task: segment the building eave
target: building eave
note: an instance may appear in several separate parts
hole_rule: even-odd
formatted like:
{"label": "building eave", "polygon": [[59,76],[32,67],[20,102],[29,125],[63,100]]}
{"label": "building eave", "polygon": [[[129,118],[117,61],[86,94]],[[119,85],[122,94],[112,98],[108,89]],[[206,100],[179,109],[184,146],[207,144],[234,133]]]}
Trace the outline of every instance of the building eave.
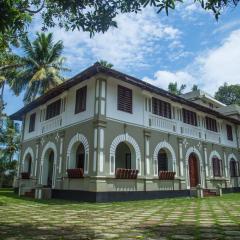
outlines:
{"label": "building eave", "polygon": [[95,64],[78,74],[72,78],[56,87],[50,90],[45,94],[38,98],[10,116],[11,119],[16,120],[22,120],[22,118],[26,113],[39,106],[45,103],[49,100],[59,95],[73,86],[94,76],[99,73],[105,74],[113,77],[136,86],[144,90],[166,97],[175,102],[189,106],[196,109],[202,112],[213,115],[222,119],[224,119],[236,124],[240,124],[240,121],[226,116],[212,109],[210,109],[199,104],[195,103],[180,96],[174,95],[167,91],[150,84],[141,80],[126,74],[120,72],[116,70],[104,67],[98,64]]}

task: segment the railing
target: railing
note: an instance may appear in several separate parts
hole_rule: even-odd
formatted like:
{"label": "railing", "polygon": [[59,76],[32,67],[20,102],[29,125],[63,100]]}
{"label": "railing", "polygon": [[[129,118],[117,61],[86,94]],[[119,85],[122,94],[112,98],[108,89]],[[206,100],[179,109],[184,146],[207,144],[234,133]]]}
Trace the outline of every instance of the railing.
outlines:
{"label": "railing", "polygon": [[207,130],[205,130],[205,138],[208,142],[209,141],[217,143],[221,143],[220,133]]}
{"label": "railing", "polygon": [[137,178],[139,171],[135,169],[130,169],[118,168],[116,169],[116,173],[115,175],[117,179],[137,179]]}
{"label": "railing", "polygon": [[185,136],[202,140],[205,140],[214,143],[218,143],[223,144],[227,146],[234,147],[236,147],[236,141],[228,141],[224,135],[223,135],[219,132],[214,132],[206,129],[202,127],[193,126],[182,122],[171,119],[166,118],[152,114],[150,114],[149,117],[149,126],[153,128],[168,132],[170,132]]}
{"label": "railing", "polygon": [[150,121],[150,126],[153,127],[160,129],[164,131],[176,132],[176,122],[173,120],[158,116],[152,115],[151,114]]}
{"label": "railing", "polygon": [[187,124],[184,124],[184,122],[181,126],[181,134],[191,137],[198,138],[202,138],[201,128],[197,127]]}
{"label": "railing", "polygon": [[55,130],[60,127],[62,126],[62,116],[57,116],[42,123],[41,130],[42,134],[43,133],[49,132]]}

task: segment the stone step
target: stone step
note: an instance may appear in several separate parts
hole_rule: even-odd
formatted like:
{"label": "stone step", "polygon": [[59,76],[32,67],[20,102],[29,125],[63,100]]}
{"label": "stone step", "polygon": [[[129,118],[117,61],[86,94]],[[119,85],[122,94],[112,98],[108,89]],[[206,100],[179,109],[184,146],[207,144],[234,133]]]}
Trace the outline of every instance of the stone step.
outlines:
{"label": "stone step", "polygon": [[24,196],[32,198],[35,198],[35,191],[33,188],[31,191],[25,192]]}
{"label": "stone step", "polygon": [[214,189],[204,189],[203,192],[203,196],[205,197],[214,196],[218,196],[217,191]]}

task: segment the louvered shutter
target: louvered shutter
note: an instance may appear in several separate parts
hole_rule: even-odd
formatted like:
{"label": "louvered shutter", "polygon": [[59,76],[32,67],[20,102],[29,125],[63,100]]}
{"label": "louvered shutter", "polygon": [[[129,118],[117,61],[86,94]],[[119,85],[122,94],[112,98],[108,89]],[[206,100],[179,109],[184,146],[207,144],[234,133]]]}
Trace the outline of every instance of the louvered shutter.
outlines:
{"label": "louvered shutter", "polygon": [[122,86],[118,86],[118,110],[130,113],[132,113],[132,90]]}

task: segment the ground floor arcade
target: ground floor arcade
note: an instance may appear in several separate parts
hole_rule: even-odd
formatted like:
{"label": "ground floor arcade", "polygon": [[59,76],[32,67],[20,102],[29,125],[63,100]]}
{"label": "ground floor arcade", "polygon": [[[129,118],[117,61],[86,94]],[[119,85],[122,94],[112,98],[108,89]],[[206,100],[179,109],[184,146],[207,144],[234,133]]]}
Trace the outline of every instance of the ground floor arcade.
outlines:
{"label": "ground floor arcade", "polygon": [[160,192],[173,191],[177,194],[195,188],[199,185],[205,188],[214,188],[218,185],[227,189],[240,187],[240,176],[239,154],[237,150],[218,145],[161,132],[124,125],[109,121],[106,125],[100,125],[90,130],[81,124],[75,128],[57,132],[23,143],[19,173],[15,186],[24,189],[23,192],[40,185],[64,192],[68,191],[91,192],[113,192]]}

